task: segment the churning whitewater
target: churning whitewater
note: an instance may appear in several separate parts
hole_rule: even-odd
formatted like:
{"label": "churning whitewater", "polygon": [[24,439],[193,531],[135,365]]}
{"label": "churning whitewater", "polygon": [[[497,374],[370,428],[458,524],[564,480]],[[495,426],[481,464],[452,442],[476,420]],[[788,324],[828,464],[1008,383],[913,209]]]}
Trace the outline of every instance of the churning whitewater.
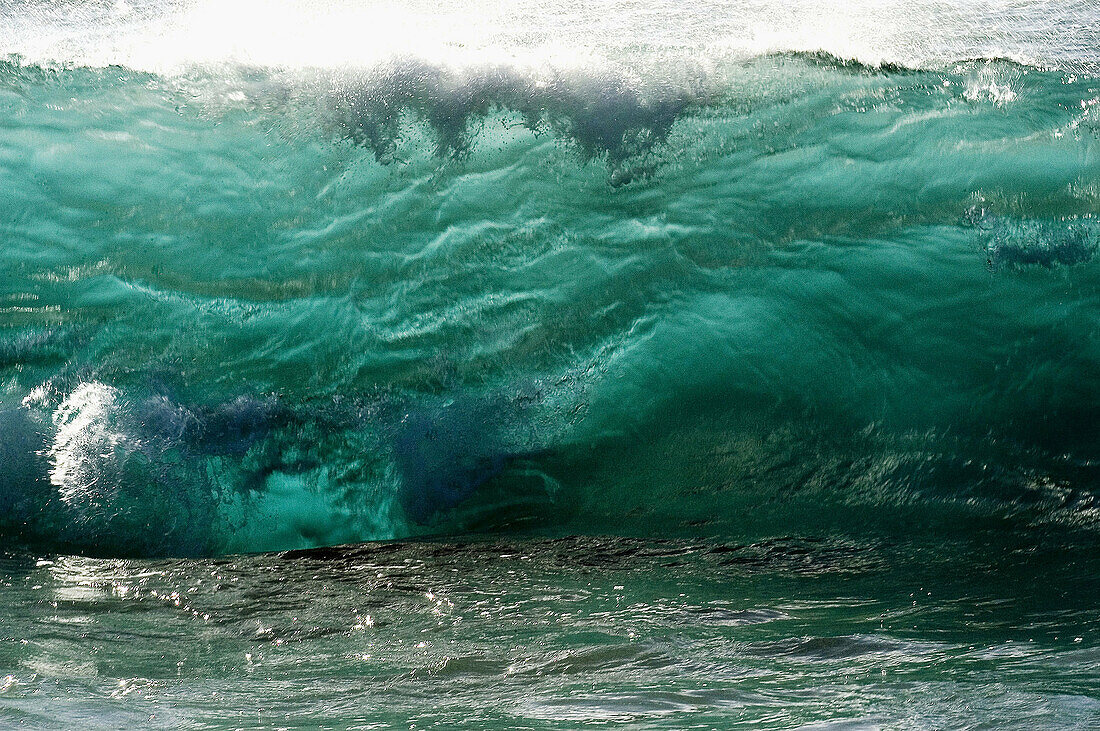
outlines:
{"label": "churning whitewater", "polygon": [[[706,9],[634,47],[603,18],[583,45],[583,8],[564,7],[556,24],[502,8],[497,29],[435,20],[421,39],[406,28],[429,9],[391,10],[383,27],[405,27],[406,52],[337,32],[338,6],[302,25],[302,37],[331,44],[276,44],[308,8],[284,3],[239,23],[213,6],[107,7],[98,24],[39,2],[6,17],[8,59],[0,64],[0,431],[0,532],[27,545],[97,554],[200,555],[307,547],[370,539],[503,530],[661,535],[755,536],[816,525],[888,530],[899,521],[1005,521],[1013,525],[1097,531],[1100,422],[1100,94],[1094,24],[1039,35],[1025,5],[1008,7],[977,44],[973,9],[941,16],[967,33],[873,35],[876,8],[858,8],[846,35],[813,34],[812,17],[778,35],[742,32],[764,10],[749,3],[738,19],[702,25]],[[940,6],[915,3],[906,18],[923,19]]]}

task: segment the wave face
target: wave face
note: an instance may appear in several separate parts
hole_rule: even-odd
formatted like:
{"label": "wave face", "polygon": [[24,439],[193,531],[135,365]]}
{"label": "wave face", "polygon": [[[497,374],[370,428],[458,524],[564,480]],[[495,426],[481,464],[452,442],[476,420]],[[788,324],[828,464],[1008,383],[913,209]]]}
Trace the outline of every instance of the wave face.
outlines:
{"label": "wave face", "polygon": [[[884,59],[805,52],[710,54],[711,64],[691,62],[688,30],[639,52],[614,47],[606,63],[536,66],[483,53],[452,62],[406,54],[368,63],[260,65],[139,55],[122,25],[87,24],[67,33],[33,3],[19,27],[57,31],[18,49],[0,72],[0,532],[9,540],[98,554],[194,555],[307,547],[359,540],[500,530],[734,537],[805,531],[900,531],[977,523],[1093,533],[1100,527],[1100,260],[1100,84],[1087,34],[1020,35],[1011,14],[988,37],[1015,40],[1034,64],[954,54],[950,38]],[[114,38],[95,58],[64,55],[93,31]],[[695,43],[703,53],[731,32],[723,26]]]}

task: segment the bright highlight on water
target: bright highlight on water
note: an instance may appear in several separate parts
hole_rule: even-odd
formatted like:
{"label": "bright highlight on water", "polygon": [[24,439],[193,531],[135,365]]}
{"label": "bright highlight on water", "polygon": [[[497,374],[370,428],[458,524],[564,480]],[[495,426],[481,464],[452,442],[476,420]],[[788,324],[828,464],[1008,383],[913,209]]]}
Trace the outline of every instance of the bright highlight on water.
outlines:
{"label": "bright highlight on water", "polygon": [[31,0],[0,8],[0,574],[0,720],[33,727],[165,725],[196,728],[481,726],[571,729],[586,722],[652,728],[1088,728],[1100,722],[1098,537],[1100,533],[1100,11],[1090,2],[566,4],[66,2]]}

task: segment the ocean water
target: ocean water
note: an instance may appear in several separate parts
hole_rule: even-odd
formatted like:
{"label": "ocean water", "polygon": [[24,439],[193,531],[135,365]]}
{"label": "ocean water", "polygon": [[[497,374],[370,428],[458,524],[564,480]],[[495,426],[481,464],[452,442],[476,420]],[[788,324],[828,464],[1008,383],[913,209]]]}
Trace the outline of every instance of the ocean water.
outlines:
{"label": "ocean water", "polygon": [[1100,9],[1092,2],[602,3],[88,2],[30,0],[0,4],[0,725],[31,727],[336,728],[571,728],[586,724],[649,728],[1098,728],[1100,713]]}

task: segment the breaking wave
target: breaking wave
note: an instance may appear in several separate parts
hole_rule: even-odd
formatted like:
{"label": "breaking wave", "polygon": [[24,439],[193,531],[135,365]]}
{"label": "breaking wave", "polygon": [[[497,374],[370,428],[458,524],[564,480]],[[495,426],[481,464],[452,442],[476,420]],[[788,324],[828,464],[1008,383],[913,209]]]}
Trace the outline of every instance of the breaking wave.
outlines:
{"label": "breaking wave", "polygon": [[[406,54],[364,64],[268,66],[200,58],[144,63],[124,41],[57,64],[84,26],[0,63],[0,531],[9,539],[89,553],[190,555],[293,548],[424,534],[509,530],[647,535],[774,535],[790,529],[877,532],[998,521],[1030,530],[1097,530],[1100,438],[1100,285],[1096,261],[1100,207],[1100,85],[1085,51],[1033,43],[1032,63],[945,53],[848,60],[822,52],[729,53],[708,64],[647,51],[639,64],[621,47],[601,63],[539,66],[483,54],[459,63]],[[22,24],[54,22],[38,7]]]}

